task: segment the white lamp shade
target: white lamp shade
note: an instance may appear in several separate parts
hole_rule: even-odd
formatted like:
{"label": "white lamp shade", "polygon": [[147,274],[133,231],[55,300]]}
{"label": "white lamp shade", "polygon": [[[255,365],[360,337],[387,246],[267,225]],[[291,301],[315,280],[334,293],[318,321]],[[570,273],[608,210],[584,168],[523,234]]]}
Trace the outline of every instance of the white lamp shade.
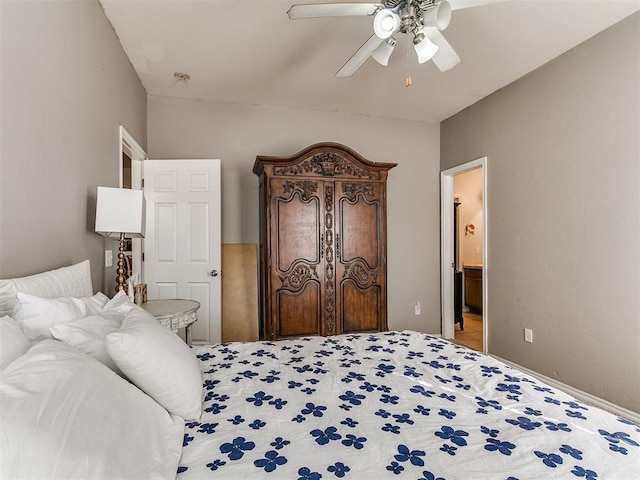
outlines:
{"label": "white lamp shade", "polygon": [[97,192],[97,197],[95,231],[100,234],[109,237],[119,237],[122,232],[127,238],[137,237],[135,238],[144,237],[145,219],[145,204],[144,195],[142,190],[135,190],[118,188],[102,187],[98,187]]}
{"label": "white lamp shade", "polygon": [[387,66],[390,57],[394,50],[397,41],[393,38],[389,38],[384,42],[372,53],[372,57],[379,63],[384,66]]}
{"label": "white lamp shade", "polygon": [[381,9],[374,17],[373,25],[376,36],[381,39],[389,38],[400,26],[401,19],[397,14],[388,9]]}
{"label": "white lamp shade", "polygon": [[414,44],[414,48],[416,52],[418,57],[418,61],[420,64],[424,63],[433,58],[438,51],[439,47],[435,44],[425,35],[424,38],[418,43]]}

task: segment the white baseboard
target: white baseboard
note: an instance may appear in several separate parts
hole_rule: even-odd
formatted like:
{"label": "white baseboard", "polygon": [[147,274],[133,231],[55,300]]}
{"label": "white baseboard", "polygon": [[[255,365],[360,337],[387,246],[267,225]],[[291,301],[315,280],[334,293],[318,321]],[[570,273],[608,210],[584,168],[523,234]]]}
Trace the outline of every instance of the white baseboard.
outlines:
{"label": "white baseboard", "polygon": [[582,402],[602,409],[620,417],[632,421],[640,426],[640,414],[588,393],[578,389],[559,381],[541,374],[494,355],[490,356],[513,367],[554,387],[571,395]]}

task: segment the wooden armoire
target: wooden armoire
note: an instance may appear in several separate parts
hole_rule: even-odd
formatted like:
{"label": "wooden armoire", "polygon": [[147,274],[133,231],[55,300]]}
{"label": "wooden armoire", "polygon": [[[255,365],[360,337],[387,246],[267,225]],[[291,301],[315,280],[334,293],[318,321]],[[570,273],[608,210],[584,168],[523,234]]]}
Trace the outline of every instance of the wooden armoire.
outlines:
{"label": "wooden armoire", "polygon": [[396,163],[375,163],[367,160],[346,146],[334,143],[319,143],[289,157],[257,156],[253,171],[260,179],[260,338],[269,340],[302,336],[381,331],[387,329],[386,208],[386,184],[388,172]]}

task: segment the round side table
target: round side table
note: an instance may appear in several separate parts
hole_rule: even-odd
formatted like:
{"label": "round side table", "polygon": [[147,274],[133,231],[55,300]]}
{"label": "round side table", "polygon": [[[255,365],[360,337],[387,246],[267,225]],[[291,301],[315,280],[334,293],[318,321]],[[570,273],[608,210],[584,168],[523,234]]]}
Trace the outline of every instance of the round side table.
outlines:
{"label": "round side table", "polygon": [[164,326],[175,332],[182,327],[186,328],[186,341],[187,345],[191,346],[191,326],[197,319],[197,311],[200,307],[200,303],[194,300],[176,299],[167,299],[163,300],[150,300],[140,306],[151,314]]}

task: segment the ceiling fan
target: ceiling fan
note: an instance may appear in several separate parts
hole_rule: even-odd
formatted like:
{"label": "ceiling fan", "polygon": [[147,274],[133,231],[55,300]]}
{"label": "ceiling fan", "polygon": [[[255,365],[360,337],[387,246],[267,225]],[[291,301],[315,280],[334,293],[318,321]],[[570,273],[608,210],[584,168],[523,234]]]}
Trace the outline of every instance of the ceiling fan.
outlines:
{"label": "ceiling fan", "polygon": [[460,62],[460,58],[442,34],[449,24],[453,10],[500,2],[506,0],[387,0],[382,3],[315,3],[294,5],[287,11],[289,18],[293,20],[322,17],[351,16],[373,16],[373,34],[342,67],[335,75],[339,77],[350,77],[361,67],[370,56],[383,66],[387,66],[390,57],[396,45],[396,37],[398,33],[406,34],[412,43],[420,64],[432,60],[442,73],[454,67]]}

